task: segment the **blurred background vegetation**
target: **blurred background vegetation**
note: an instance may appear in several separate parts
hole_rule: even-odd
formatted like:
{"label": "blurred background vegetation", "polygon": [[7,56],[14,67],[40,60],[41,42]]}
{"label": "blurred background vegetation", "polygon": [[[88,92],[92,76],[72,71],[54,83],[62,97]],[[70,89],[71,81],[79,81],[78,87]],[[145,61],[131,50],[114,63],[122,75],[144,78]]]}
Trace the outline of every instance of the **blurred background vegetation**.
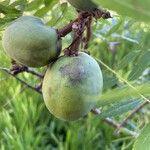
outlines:
{"label": "blurred background vegetation", "polygon": [[[148,93],[150,77],[150,31],[149,23],[145,20],[150,18],[143,15],[139,21],[137,21],[137,11],[135,11],[135,19],[119,15],[115,11],[111,11],[113,18],[106,20],[95,20],[93,24],[93,36],[90,45],[89,50],[92,56],[97,58],[103,71],[104,83],[104,87],[102,99],[108,101],[108,105],[104,105],[102,108],[102,114],[98,116],[91,114],[75,122],[64,122],[57,119],[49,113],[44,104],[42,96],[21,84],[11,76],[0,70],[0,150],[47,150],[56,149],[65,150],[69,149],[74,150],[80,149],[93,150],[131,150],[134,142],[141,129],[150,121],[150,107],[147,105],[134,115],[132,119],[128,120],[125,126],[129,132],[124,131],[114,135],[114,128],[105,122],[104,118],[108,117],[119,123],[133,110],[137,108],[143,101],[143,97],[139,96],[129,96],[128,92],[133,91],[131,86],[142,86],[140,93],[135,93],[137,95]],[[23,15],[34,15],[40,17],[48,26],[52,26],[56,28],[60,28],[78,16],[75,9],[66,3],[62,3],[58,0],[0,0],[0,68],[10,68],[10,60],[3,51],[1,40],[6,26],[13,20]],[[37,85],[41,80],[27,73],[19,74],[20,78],[32,85]],[[63,47],[65,48],[71,41],[71,33],[63,39]],[[130,88],[124,92],[120,92],[120,90]],[[42,72],[45,68],[36,70]],[[129,133],[131,132],[135,133],[135,135]],[[100,103],[97,107],[101,107]]]}

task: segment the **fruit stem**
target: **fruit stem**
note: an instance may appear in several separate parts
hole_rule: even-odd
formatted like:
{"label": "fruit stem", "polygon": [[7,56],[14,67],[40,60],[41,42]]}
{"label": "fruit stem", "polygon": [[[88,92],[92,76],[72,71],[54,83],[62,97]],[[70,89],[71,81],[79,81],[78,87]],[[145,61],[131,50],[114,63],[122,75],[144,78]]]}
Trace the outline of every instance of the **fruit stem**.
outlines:
{"label": "fruit stem", "polygon": [[71,32],[72,32],[72,27],[73,23],[77,21],[77,19],[75,19],[75,20],[70,22],[70,23],[63,27],[59,29],[57,29],[58,36],[61,38],[62,37],[64,37]]}
{"label": "fruit stem", "polygon": [[[104,19],[112,18],[109,12],[107,11],[105,11],[100,9],[96,9],[92,11],[86,11],[88,12],[84,11],[79,12],[81,11],[77,12],[79,13],[79,16],[77,17],[81,17],[82,15],[82,18],[87,18],[92,16],[97,19],[103,18]],[[76,22],[77,22],[79,18],[76,19],[74,20],[70,22],[70,23],[63,27],[57,30],[59,37],[64,37],[71,32],[72,32],[72,25]]]}
{"label": "fruit stem", "polygon": [[89,45],[89,42],[91,38],[92,32],[92,27],[91,29],[93,17],[91,16],[89,16],[88,19],[88,21],[86,25],[86,35],[84,43],[85,43],[84,48],[85,49],[87,49]]}
{"label": "fruit stem", "polygon": [[74,33],[74,37],[72,42],[69,47],[64,50],[64,54],[67,56],[78,56],[79,47],[81,42],[82,36],[83,35],[79,35],[76,33]]}
{"label": "fruit stem", "polygon": [[88,12],[84,13],[79,13],[78,19],[77,21],[73,23],[72,28],[73,34],[74,32],[74,37],[72,42],[70,46],[66,49],[65,50],[65,55],[72,56],[76,56],[78,55],[79,47],[80,46],[83,35],[86,25],[88,21],[88,17],[86,16],[85,18],[85,16]]}
{"label": "fruit stem", "polygon": [[[64,37],[71,32],[75,33],[74,34],[74,37],[72,42],[69,47],[64,50],[65,55],[70,56],[77,56],[78,54],[79,49],[81,42],[84,42],[84,49],[87,49],[88,47],[89,42],[91,38],[92,31],[91,26],[92,26],[92,22],[93,18],[99,19],[101,18],[106,19],[111,18],[110,13],[106,11],[100,9],[96,9],[92,11],[78,11],[79,15],[78,14],[78,18],[73,21],[72,21],[64,27],[60,29],[57,30],[59,38]],[[85,30],[86,28],[86,36],[87,37],[83,38],[83,34]]]}

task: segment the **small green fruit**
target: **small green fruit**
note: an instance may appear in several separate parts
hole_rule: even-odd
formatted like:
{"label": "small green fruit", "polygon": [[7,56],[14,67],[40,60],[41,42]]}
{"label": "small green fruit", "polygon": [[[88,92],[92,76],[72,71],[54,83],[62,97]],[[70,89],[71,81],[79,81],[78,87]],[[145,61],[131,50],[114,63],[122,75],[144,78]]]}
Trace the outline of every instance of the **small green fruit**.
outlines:
{"label": "small green fruit", "polygon": [[13,21],[13,23],[8,26],[3,36],[3,45],[4,49],[9,56],[13,59],[22,64],[26,66],[33,67],[39,67],[44,66],[48,64],[52,61],[59,56],[61,48],[61,40],[58,39],[58,37],[57,33],[55,29],[44,25],[44,23],[39,18],[31,16],[23,16]]}
{"label": "small green fruit", "polygon": [[95,9],[96,7],[97,9],[97,5],[91,0],[68,0],[69,3],[74,7],[79,10],[84,11],[91,11]]}
{"label": "small green fruit", "polygon": [[45,103],[47,107],[52,114],[58,118],[62,120],[71,121],[79,119],[79,118],[84,116],[94,108],[101,94],[103,84],[102,73],[100,68],[96,61],[90,56],[86,53],[80,52],[79,55],[74,57],[64,56],[61,57],[49,67],[46,73],[44,78],[42,90]]}

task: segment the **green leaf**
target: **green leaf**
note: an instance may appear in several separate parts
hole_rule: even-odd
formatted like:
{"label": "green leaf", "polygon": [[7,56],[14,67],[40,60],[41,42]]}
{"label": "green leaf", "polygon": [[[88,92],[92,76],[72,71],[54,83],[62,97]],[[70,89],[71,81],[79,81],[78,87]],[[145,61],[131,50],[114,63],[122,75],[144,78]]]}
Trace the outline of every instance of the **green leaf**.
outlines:
{"label": "green leaf", "polygon": [[52,1],[46,8],[45,6],[37,10],[34,15],[40,17],[46,16],[44,15],[47,14],[50,10],[51,12],[52,8],[58,1]]}
{"label": "green leaf", "polygon": [[5,6],[1,4],[0,5],[0,13],[7,14],[19,14],[21,12],[15,8],[14,8],[10,6]]}
{"label": "green leaf", "polygon": [[133,87],[136,89],[134,89],[130,87],[115,89],[108,91],[102,94],[102,96],[101,96],[97,106],[99,106],[99,107],[115,103],[119,102],[123,100],[124,101],[129,101],[129,98],[141,98],[141,94],[146,97],[149,97],[150,95],[150,84],[148,83],[149,84],[145,84],[138,86]]}
{"label": "green leaf", "polygon": [[134,98],[142,97],[144,101],[145,100],[149,101],[146,97],[150,96],[150,83],[148,82],[145,84],[139,86],[135,85],[131,85],[133,84],[131,83],[118,74],[115,70],[112,69],[107,65],[99,59],[95,58],[97,61],[99,63],[109,71],[115,75],[116,75],[117,78],[121,81],[125,83],[128,87],[125,87],[121,89],[121,88],[120,86],[117,90],[117,88],[114,90],[108,91],[100,97],[99,104],[99,106],[105,105],[121,101],[122,99],[126,98],[126,99],[132,96],[136,97]]}
{"label": "green leaf", "polygon": [[143,1],[139,0],[134,1],[132,0],[122,0],[124,1],[118,0],[92,0],[95,2],[100,6],[105,7],[111,10],[113,10],[120,14],[121,15],[132,17],[138,20],[146,21],[150,21],[150,10],[149,12],[150,1],[148,0],[141,0]]}
{"label": "green leaf", "polygon": [[145,69],[149,67],[150,65],[150,50],[146,51],[145,51],[143,55],[142,53],[142,55],[133,68],[131,72],[128,77],[129,80],[133,80],[137,79],[141,76]]}
{"label": "green leaf", "polygon": [[106,34],[105,37],[107,37],[111,35],[113,33],[117,31],[122,24],[124,22],[121,20],[119,21],[114,25],[112,27]]}
{"label": "green leaf", "polygon": [[19,1],[15,1],[9,5],[12,7],[21,6],[25,7],[27,4],[27,0],[17,0]]}
{"label": "green leaf", "polygon": [[60,20],[63,18],[66,12],[68,7],[67,4],[68,3],[64,3],[60,5],[53,10],[51,14],[52,17],[51,18],[46,24],[50,26],[55,26],[58,22]]}
{"label": "green leaf", "polygon": [[43,3],[43,0],[35,0],[29,3],[28,4],[26,8],[26,11],[31,11],[36,9],[40,7],[39,6]]}
{"label": "green leaf", "polygon": [[118,83],[118,81],[116,77],[111,75],[108,75],[108,74],[104,72],[103,75],[104,88],[105,89],[103,90],[108,89],[112,87]]}
{"label": "green leaf", "polygon": [[54,1],[48,0],[44,0],[44,3],[47,8],[49,5],[52,5],[50,4]]}
{"label": "green leaf", "polygon": [[124,57],[119,64],[117,68],[118,70],[122,69],[126,67],[135,60],[138,55],[139,55],[140,51],[132,51],[125,56]]}
{"label": "green leaf", "polygon": [[141,101],[140,100],[136,100],[134,99],[130,101],[123,101],[116,104],[112,105],[108,108],[106,110],[102,111],[101,115],[98,117],[102,118],[111,117],[119,116],[131,110],[132,110],[139,105]]}
{"label": "green leaf", "polygon": [[5,17],[1,19],[0,17],[0,26],[2,26],[7,23],[15,19],[10,17],[8,18]]}
{"label": "green leaf", "polygon": [[42,8],[37,11],[36,11],[34,15],[39,17],[43,17],[50,9],[49,7],[42,7]]}
{"label": "green leaf", "polygon": [[59,6],[61,7],[61,11],[64,12],[68,6],[67,3],[63,3]]}
{"label": "green leaf", "polygon": [[6,25],[10,22],[16,19],[20,16],[20,14],[16,15],[12,14],[8,14],[10,15],[6,15],[4,18],[0,18],[0,30],[4,28],[5,26]]}
{"label": "green leaf", "polygon": [[150,150],[150,123],[148,123],[143,129],[141,133],[137,139],[133,147],[133,150]]}
{"label": "green leaf", "polygon": [[7,6],[8,4],[9,6],[10,1],[11,0],[6,0],[2,2],[0,2],[0,4]]}

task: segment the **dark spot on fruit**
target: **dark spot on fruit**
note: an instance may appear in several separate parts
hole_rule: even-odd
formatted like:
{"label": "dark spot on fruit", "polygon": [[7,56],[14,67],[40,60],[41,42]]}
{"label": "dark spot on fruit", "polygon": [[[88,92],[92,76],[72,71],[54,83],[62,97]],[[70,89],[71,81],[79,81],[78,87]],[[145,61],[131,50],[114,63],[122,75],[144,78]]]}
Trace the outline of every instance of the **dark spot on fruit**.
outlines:
{"label": "dark spot on fruit", "polygon": [[74,65],[70,64],[68,65],[66,65],[60,68],[59,71],[61,72],[61,76],[63,77],[67,77],[70,81],[72,85],[73,83],[73,85],[79,83],[80,81],[80,84],[85,77],[85,73],[84,69],[82,65],[76,65],[78,64]]}
{"label": "dark spot on fruit", "polygon": [[51,91],[52,93],[50,86],[48,89],[48,95],[51,96]]}

